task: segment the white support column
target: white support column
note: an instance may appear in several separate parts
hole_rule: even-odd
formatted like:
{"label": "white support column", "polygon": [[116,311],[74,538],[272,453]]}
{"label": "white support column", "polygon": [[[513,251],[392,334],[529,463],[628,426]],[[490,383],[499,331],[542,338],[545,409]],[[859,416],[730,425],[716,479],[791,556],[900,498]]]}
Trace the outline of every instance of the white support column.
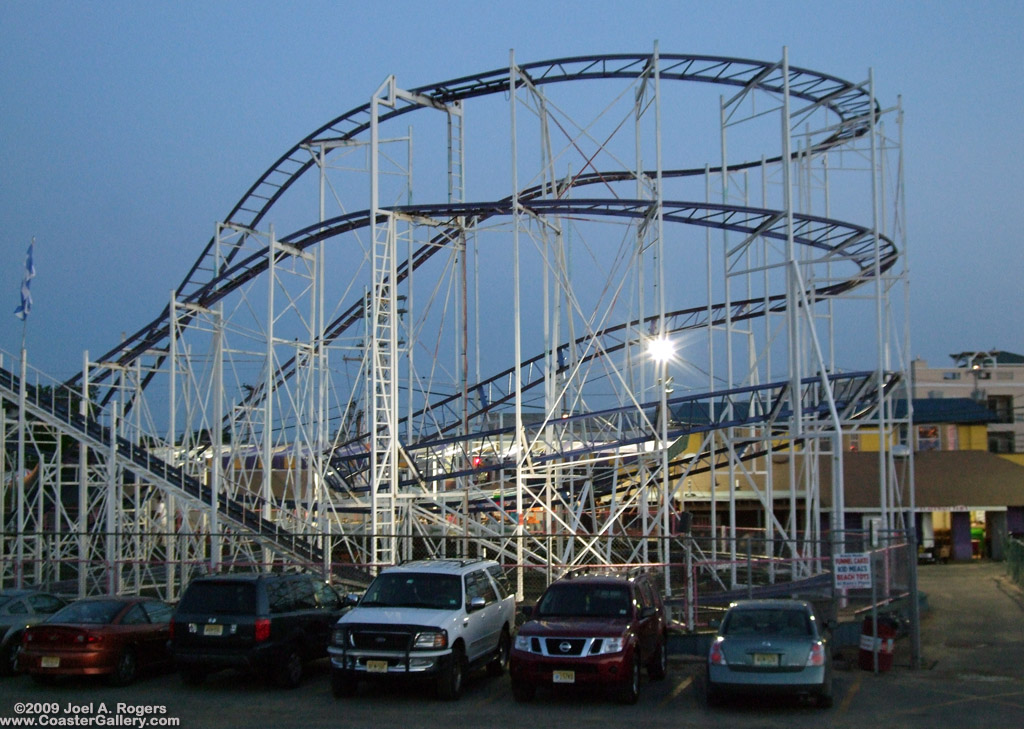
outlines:
{"label": "white support column", "polygon": [[381,565],[396,561],[395,514],[398,478],[397,469],[397,383],[396,378],[397,338],[394,323],[396,300],[394,286],[396,275],[396,222],[393,216],[380,208],[380,151],[379,118],[381,105],[394,107],[396,103],[395,79],[392,75],[374,93],[371,103],[371,257],[373,280],[371,293],[370,320],[367,334],[371,351],[371,510],[371,560],[374,571]]}
{"label": "white support column", "polygon": [[784,47],[782,64],[784,81],[783,101],[781,119],[783,190],[783,205],[786,218],[786,263],[788,341],[789,359],[788,365],[791,412],[790,438],[800,438],[803,434],[802,406],[800,387],[802,376],[801,365],[802,361],[801,352],[802,334],[799,315],[798,264],[794,236],[794,209],[792,173],[791,122],[788,49]]}
{"label": "white support column", "polygon": [[520,293],[520,248],[519,235],[521,223],[521,214],[519,202],[517,131],[516,113],[517,109],[517,86],[519,73],[515,60],[514,51],[510,51],[509,75],[511,172],[513,235],[513,299],[514,317],[513,326],[514,346],[515,430],[514,447],[516,451],[516,505],[517,523],[515,531],[516,545],[517,600],[524,600],[524,553],[525,523],[523,511],[524,501],[524,478],[523,473],[527,460],[526,445],[523,428],[522,397],[522,363]]}
{"label": "white support column", "polygon": [[[329,464],[325,456],[329,442],[328,423],[328,400],[330,380],[329,358],[326,340],[325,287],[326,245],[321,244],[316,251],[316,313],[315,317],[317,374],[316,435],[311,464],[315,469],[315,498],[317,507],[319,530],[322,536],[320,541],[323,559],[322,572],[328,580],[332,572],[332,556],[333,544],[331,535],[334,521],[334,512],[328,510],[328,493],[323,479]],[[319,151],[320,182],[319,193],[319,219],[322,224],[325,218],[326,150],[322,145]]]}
{"label": "white support column", "polygon": [[106,509],[105,513],[106,535],[106,561],[107,595],[118,595],[120,588],[120,576],[119,521],[120,486],[118,482],[118,468],[116,463],[117,437],[119,425],[119,402],[116,400],[111,403],[109,425],[109,441],[106,466]]}
{"label": "white support column", "polygon": [[663,565],[664,593],[666,597],[671,596],[671,546],[670,537],[671,495],[669,464],[669,441],[668,437],[669,419],[668,405],[669,381],[669,365],[673,350],[668,343],[665,261],[666,251],[664,240],[664,198],[663,179],[660,57],[659,46],[656,40],[654,47],[653,61],[654,69],[656,174],[656,237],[658,305],[658,337],[663,347],[659,387],[659,398],[661,458],[660,466],[661,518],[660,523],[659,558]]}
{"label": "white support column", "polygon": [[892,446],[887,441],[890,436],[889,423],[889,401],[884,395],[886,360],[886,343],[884,339],[884,309],[883,302],[885,285],[882,279],[881,260],[881,243],[879,227],[880,214],[879,183],[882,172],[879,168],[878,134],[876,126],[874,83],[873,70],[869,70],[868,88],[872,107],[870,114],[870,143],[872,214],[872,232],[874,243],[874,258],[873,265],[876,318],[876,342],[877,352],[876,384],[879,400],[878,415],[879,449],[878,453],[879,469],[879,499],[882,529],[888,531],[893,528],[890,497],[890,483],[891,475],[888,468],[888,452]]}
{"label": "white support column", "polygon": [[796,439],[803,437],[803,424],[801,408],[801,339],[797,283],[798,263],[795,250],[792,175],[791,121],[788,52],[788,48],[784,47],[782,65],[784,84],[781,124],[783,189],[783,208],[786,219],[786,246],[785,250],[786,272],[786,305],[789,397],[791,409],[789,420],[788,464],[791,548],[795,551],[798,535],[796,495],[798,481],[796,465]]}
{"label": "white support column", "polygon": [[[272,482],[273,466],[273,429],[276,363],[275,350],[275,293],[277,282],[276,262],[277,252],[277,242],[275,233],[271,227],[267,251],[268,261],[268,285],[266,331],[266,346],[263,403],[263,425],[261,450],[262,460],[261,506],[260,511],[263,519],[269,521],[273,518],[272,504],[273,500]],[[266,568],[270,568],[273,555],[268,548],[263,548],[263,562]]]}
{"label": "white support column", "polygon": [[[724,325],[726,360],[725,368],[726,372],[724,385],[728,390],[734,386],[734,336],[732,316],[731,295],[732,280],[729,268],[729,230],[722,228],[722,275],[725,317]],[[738,540],[735,495],[736,474],[733,456],[734,428],[728,427],[721,435],[728,456],[727,467],[727,476],[729,487],[729,522],[730,586],[734,589],[737,585]],[[727,115],[728,103],[720,96],[721,200],[723,205],[729,205],[730,185],[727,150]],[[726,404],[722,416],[729,420],[732,413],[732,403],[730,399]],[[717,385],[713,382],[712,389]]]}
{"label": "white support column", "polygon": [[210,542],[211,546],[210,561],[210,572],[215,573],[219,572],[223,546],[219,514],[219,502],[222,490],[223,424],[223,403],[224,399],[223,376],[223,342],[224,336],[223,313],[223,303],[217,303],[214,313],[213,352],[212,415],[210,419],[212,457],[210,483]]}
{"label": "white support column", "polygon": [[[7,472],[6,448],[0,446],[0,514],[7,514],[8,482],[5,476]],[[6,566],[10,564],[6,546],[7,540],[0,537],[0,590],[6,589],[7,585],[6,574],[7,570]],[[8,422],[6,409],[0,406],[0,442],[6,443]],[[3,358],[0,354],[0,366],[3,366]]]}
{"label": "white support column", "polygon": [[26,555],[26,543],[27,535],[25,534],[26,520],[25,510],[26,506],[25,475],[26,464],[25,455],[27,418],[26,409],[26,387],[27,357],[26,350],[23,345],[20,352],[19,377],[18,412],[17,454],[16,501],[17,510],[16,521],[17,526],[16,545],[15,587],[19,589],[24,588],[24,571]]}
{"label": "white support column", "polygon": [[[176,412],[177,408],[177,345],[176,292],[171,290],[169,300],[168,386],[169,396],[168,432],[165,441],[167,445],[167,453],[166,460],[173,465],[178,465],[176,432],[177,424]],[[184,579],[187,573],[185,565],[177,565],[177,516],[179,507],[176,499],[168,495],[167,504],[168,535],[165,540],[165,545],[168,575],[166,580],[168,600],[173,598],[175,590],[175,573],[180,569],[180,578]],[[182,518],[182,528],[184,529],[188,519]],[[216,232],[219,240],[219,225]]]}

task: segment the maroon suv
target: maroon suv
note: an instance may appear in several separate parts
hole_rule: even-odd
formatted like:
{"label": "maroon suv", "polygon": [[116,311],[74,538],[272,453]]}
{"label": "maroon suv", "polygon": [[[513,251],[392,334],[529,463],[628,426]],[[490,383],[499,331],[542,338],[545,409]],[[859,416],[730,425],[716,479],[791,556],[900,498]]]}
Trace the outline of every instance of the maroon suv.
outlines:
{"label": "maroon suv", "polygon": [[645,666],[652,681],[664,678],[667,671],[666,647],[668,620],[662,600],[647,575],[588,575],[564,577],[552,583],[540,598],[528,621],[518,631],[511,654],[510,667],[513,695],[518,702],[532,699],[537,688],[567,685],[612,687],[621,701],[634,704],[638,699],[641,667]]}

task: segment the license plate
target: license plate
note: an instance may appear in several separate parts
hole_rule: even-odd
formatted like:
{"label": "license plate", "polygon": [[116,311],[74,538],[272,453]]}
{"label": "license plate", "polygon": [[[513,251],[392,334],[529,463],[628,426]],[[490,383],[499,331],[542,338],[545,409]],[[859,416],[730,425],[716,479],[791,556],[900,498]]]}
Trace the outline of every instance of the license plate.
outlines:
{"label": "license plate", "polygon": [[42,668],[55,668],[59,667],[60,663],[60,656],[42,656],[40,664]]}
{"label": "license plate", "polygon": [[753,656],[753,665],[757,667],[777,667],[779,664],[779,654],[767,654],[755,653]]}
{"label": "license plate", "polygon": [[553,683],[571,684],[575,682],[575,671],[555,670],[557,671],[553,671]]}
{"label": "license plate", "polygon": [[386,673],[388,670],[388,662],[385,660],[367,660],[366,663],[367,672],[372,673]]}
{"label": "license plate", "polygon": [[204,626],[203,632],[204,636],[221,636],[223,633],[223,625],[217,624],[209,624]]}

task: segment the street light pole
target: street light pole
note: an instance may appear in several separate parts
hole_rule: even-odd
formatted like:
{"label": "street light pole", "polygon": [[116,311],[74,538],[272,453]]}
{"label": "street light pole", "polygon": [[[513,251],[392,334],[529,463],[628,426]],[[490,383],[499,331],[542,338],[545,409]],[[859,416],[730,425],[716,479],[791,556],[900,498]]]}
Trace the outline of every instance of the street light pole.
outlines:
{"label": "street light pole", "polygon": [[648,352],[658,367],[659,401],[658,438],[660,442],[661,468],[662,515],[661,524],[662,539],[661,539],[666,598],[671,595],[671,564],[670,520],[671,501],[669,467],[668,418],[668,395],[670,391],[670,381],[668,377],[668,364],[673,355],[673,344],[668,338],[661,336],[648,342]]}

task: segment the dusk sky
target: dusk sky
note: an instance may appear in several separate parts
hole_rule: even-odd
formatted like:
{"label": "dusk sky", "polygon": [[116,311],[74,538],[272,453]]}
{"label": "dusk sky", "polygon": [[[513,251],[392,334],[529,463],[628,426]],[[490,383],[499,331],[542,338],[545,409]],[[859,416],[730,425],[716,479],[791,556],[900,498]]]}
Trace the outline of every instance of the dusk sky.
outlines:
{"label": "dusk sky", "polygon": [[98,357],[159,313],[221,221],[258,176],[295,142],[337,115],[365,102],[389,73],[406,89],[508,65],[510,48],[523,63],[573,55],[650,52],[656,39],[662,52],[716,55],[775,61],[787,46],[791,64],[858,82],[873,70],[881,106],[903,101],[911,291],[912,353],[935,366],[949,365],[949,353],[992,348],[1024,353],[1024,265],[1021,193],[1024,188],[1024,55],[1024,5],[1019,2],[634,2],[388,2],[69,2],[5,0],[0,4],[0,262],[0,350],[18,352],[23,326],[14,315],[28,241],[36,239],[33,305],[26,329],[30,363],[62,379],[81,369],[83,349]]}

